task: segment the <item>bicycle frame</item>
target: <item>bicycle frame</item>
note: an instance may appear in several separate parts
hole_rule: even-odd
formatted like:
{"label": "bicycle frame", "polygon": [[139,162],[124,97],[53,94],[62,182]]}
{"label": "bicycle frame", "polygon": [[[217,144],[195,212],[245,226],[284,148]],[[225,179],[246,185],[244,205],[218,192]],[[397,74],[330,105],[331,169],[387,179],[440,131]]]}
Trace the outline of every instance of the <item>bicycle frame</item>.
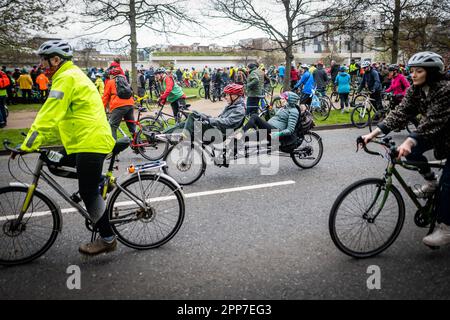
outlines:
{"label": "bicycle frame", "polygon": [[[421,164],[420,162],[400,161],[395,159],[393,160],[391,159],[385,173],[384,179],[386,182],[386,189],[383,196],[380,206],[375,215],[371,219],[375,220],[383,208],[387,200],[390,191],[393,184],[392,176],[394,176],[400,184],[419,211],[428,207],[431,209],[430,202],[430,197],[424,206],[421,204],[411,188],[405,181],[400,174],[396,168],[396,165],[400,165],[407,170],[418,171],[417,165]],[[367,211],[366,209],[365,216],[371,210],[376,203],[381,192],[380,188],[377,192],[373,201]],[[428,165],[433,168],[441,168],[443,167],[442,163],[437,164],[428,161]]]}
{"label": "bicycle frame", "polygon": [[[40,178],[41,178],[67,202],[72,206],[88,221],[92,223],[90,216],[86,209],[81,206],[78,202],[73,200],[71,195],[57,182],[48,173],[43,170],[44,161],[40,156],[33,172],[33,182],[28,187],[28,191],[21,210],[18,217],[15,222],[18,225],[22,220],[29,207]],[[109,168],[106,174],[107,180],[104,185],[102,192],[102,196],[106,201],[108,183],[114,183],[114,186],[118,188],[142,209],[147,210],[147,204],[145,200],[144,194],[141,189],[142,194],[140,198],[121,186],[115,182],[116,180],[112,174],[114,159],[114,155],[111,160]],[[126,221],[122,219],[114,220],[116,219],[111,219],[110,223],[113,224]]]}

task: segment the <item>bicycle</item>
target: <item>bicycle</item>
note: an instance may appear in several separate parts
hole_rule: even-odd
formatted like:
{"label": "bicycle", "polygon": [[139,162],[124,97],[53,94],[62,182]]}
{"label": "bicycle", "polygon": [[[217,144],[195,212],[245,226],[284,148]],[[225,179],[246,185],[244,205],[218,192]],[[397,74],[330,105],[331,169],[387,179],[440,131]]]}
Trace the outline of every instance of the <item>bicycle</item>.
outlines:
{"label": "bicycle", "polygon": [[[130,168],[131,176],[121,183],[113,176],[114,162],[117,155],[128,147],[129,140],[117,140],[103,183],[99,187],[99,191],[107,202],[106,210],[113,230],[118,240],[126,246],[139,250],[145,250],[160,247],[172,239],[179,230],[184,219],[185,211],[184,196],[180,186],[170,177],[162,173],[166,163],[159,161],[144,164]],[[40,155],[33,171],[29,170],[33,176],[33,182],[29,184],[19,182],[10,184],[6,187],[0,188],[0,233],[2,240],[0,244],[0,265],[11,266],[31,262],[45,253],[54,243],[58,235],[62,230],[62,214],[59,205],[50,197],[38,188],[38,181],[43,180],[58,194],[84,217],[87,229],[92,232],[91,241],[95,241],[97,234],[94,224],[85,208],[80,205],[81,200],[77,192],[70,194],[52,178],[50,174],[68,178],[77,178],[76,171],[70,168],[61,167],[49,158],[54,159],[54,151],[42,148],[34,152]],[[6,139],[3,146],[26,163],[22,156],[27,153],[9,147],[10,143]],[[10,174],[14,177],[10,169],[11,156],[8,163]],[[44,170],[44,165],[48,167],[49,173]]]}
{"label": "bicycle", "polygon": [[[401,186],[417,208],[414,220],[417,227],[428,228],[428,235],[433,232],[436,222],[436,217],[434,213],[434,209],[437,199],[437,195],[433,194],[428,197],[425,204],[421,204],[411,187],[407,185],[396,167],[398,165],[408,170],[418,171],[418,166],[425,163],[397,160],[397,148],[391,137],[386,137],[382,139],[374,139],[373,142],[386,148],[387,152],[386,157],[388,161],[383,178],[368,178],[357,181],[346,188],[336,199],[330,212],[329,221],[329,230],[331,238],[338,249],[349,256],[356,258],[368,258],[379,254],[392,245],[400,233],[405,219],[405,206],[403,198],[399,190],[393,183],[393,176],[397,179]],[[357,146],[362,145],[365,152],[369,154],[384,157],[381,153],[369,150],[360,136],[357,140]],[[442,169],[446,163],[442,161],[428,163],[430,167]]]}
{"label": "bicycle", "polygon": [[[256,131],[257,139],[257,145],[245,142],[244,150],[237,150],[237,139],[226,139],[223,143],[214,141],[214,137],[210,141],[184,140],[179,143],[173,144],[163,159],[168,164],[164,171],[171,176],[181,185],[190,185],[197,181],[206,172],[206,156],[214,160],[214,165],[221,167],[228,167],[228,160],[232,159],[236,160],[262,154],[272,154],[273,151],[270,140],[265,144],[260,144],[259,131]],[[290,148],[285,148],[281,145],[276,155],[290,157],[297,166],[304,169],[312,168],[318,164],[323,154],[323,147],[322,138],[316,133],[311,131],[311,126],[306,129],[302,127],[302,120],[300,117],[295,129],[297,133],[294,144]],[[245,117],[244,119],[241,125],[245,122]]]}

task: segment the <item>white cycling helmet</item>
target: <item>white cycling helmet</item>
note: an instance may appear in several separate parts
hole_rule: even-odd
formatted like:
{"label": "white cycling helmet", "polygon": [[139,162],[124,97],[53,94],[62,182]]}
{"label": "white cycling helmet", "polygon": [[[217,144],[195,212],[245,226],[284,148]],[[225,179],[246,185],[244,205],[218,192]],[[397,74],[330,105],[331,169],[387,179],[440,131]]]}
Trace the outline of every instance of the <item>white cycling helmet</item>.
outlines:
{"label": "white cycling helmet", "polygon": [[309,69],[310,67],[310,66],[306,64],[302,64],[301,67],[301,68],[305,68]]}
{"label": "white cycling helmet", "polygon": [[438,68],[440,72],[444,71],[444,64],[442,56],[439,55],[433,52],[427,51],[423,52],[420,52],[415,54],[409,59],[408,64],[409,67],[434,67]]}
{"label": "white cycling helmet", "polygon": [[73,56],[73,50],[71,46],[67,41],[61,40],[51,40],[43,43],[39,48],[37,52],[38,56],[58,56],[64,59],[70,60]]}
{"label": "white cycling helmet", "polygon": [[361,63],[361,67],[363,68],[370,67],[371,65],[370,61],[366,61],[368,60],[364,61]]}

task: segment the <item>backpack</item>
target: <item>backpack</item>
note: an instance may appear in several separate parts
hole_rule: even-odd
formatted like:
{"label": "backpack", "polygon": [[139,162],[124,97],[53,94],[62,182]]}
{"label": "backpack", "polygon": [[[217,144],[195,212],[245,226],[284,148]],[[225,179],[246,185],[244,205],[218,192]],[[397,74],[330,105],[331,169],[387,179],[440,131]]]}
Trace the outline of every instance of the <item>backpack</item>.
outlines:
{"label": "backpack", "polygon": [[116,87],[117,96],[122,99],[127,99],[131,98],[133,93],[129,84],[124,76],[119,75],[115,77],[115,81]]}
{"label": "backpack", "polygon": [[280,139],[280,151],[290,153],[295,149],[300,146],[303,140],[303,134],[308,131],[312,129],[315,125],[314,120],[312,114],[307,110],[302,113],[300,109],[297,105],[297,109],[299,112],[299,118],[298,118],[294,133],[290,136],[282,137]]}
{"label": "backpack", "polygon": [[5,89],[10,85],[10,81],[8,77],[4,72],[0,72],[0,89]]}

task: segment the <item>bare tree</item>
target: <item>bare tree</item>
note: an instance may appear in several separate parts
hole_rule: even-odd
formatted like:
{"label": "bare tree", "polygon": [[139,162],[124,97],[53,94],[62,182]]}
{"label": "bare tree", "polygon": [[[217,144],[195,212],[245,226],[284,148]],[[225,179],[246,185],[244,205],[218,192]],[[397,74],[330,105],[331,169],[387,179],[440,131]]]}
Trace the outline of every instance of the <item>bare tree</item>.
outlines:
{"label": "bare tree", "polygon": [[[27,0],[2,0],[0,3],[0,45],[3,51],[6,49],[26,49],[28,42],[33,36],[39,32],[47,32],[56,26],[63,27],[67,20],[67,17],[58,17],[56,14],[66,7],[67,0],[62,0],[31,1]],[[51,11],[51,15],[48,14]]]}
{"label": "bare tree", "polygon": [[385,21],[376,31],[380,33],[382,42],[385,43],[385,50],[391,50],[391,63],[397,63],[400,47],[400,40],[401,30],[404,29],[404,21],[408,14],[408,13],[415,12],[428,5],[430,1],[426,0],[369,0],[368,3],[373,10],[382,17]]}
{"label": "bare tree", "polygon": [[408,57],[418,51],[435,51],[450,58],[450,12],[448,9],[449,2],[432,0],[424,3],[419,7],[407,12],[403,21],[403,27],[400,31],[399,39],[402,49]]}
{"label": "bare tree", "polygon": [[83,0],[84,6],[82,16],[91,18],[86,21],[90,29],[94,28],[96,34],[101,34],[111,28],[124,27],[120,30],[124,32],[115,39],[106,38],[107,42],[118,42],[126,39],[131,47],[132,79],[132,87],[136,92],[137,88],[137,71],[136,67],[137,59],[137,49],[138,45],[137,32],[140,28],[145,28],[156,33],[178,33],[182,25],[188,23],[196,24],[195,20],[186,14],[186,9],[183,5],[183,1],[169,0]]}
{"label": "bare tree", "polygon": [[[348,26],[355,20],[351,18],[362,7],[363,1],[357,0],[331,0],[326,3],[320,0],[277,0],[270,2],[271,10],[264,9],[263,6],[267,7],[268,2],[264,1],[250,0],[210,0],[215,11],[208,15],[215,18],[218,17],[229,19],[250,28],[256,28],[266,33],[270,40],[275,42],[276,46],[272,49],[266,49],[266,51],[278,50],[283,52],[285,56],[286,68],[286,74],[284,86],[285,89],[289,88],[290,78],[291,64],[294,59],[293,50],[295,46],[301,43],[341,29]],[[323,21],[327,27],[317,29],[313,32],[305,33],[306,29],[315,29],[316,26],[324,25]]]}

